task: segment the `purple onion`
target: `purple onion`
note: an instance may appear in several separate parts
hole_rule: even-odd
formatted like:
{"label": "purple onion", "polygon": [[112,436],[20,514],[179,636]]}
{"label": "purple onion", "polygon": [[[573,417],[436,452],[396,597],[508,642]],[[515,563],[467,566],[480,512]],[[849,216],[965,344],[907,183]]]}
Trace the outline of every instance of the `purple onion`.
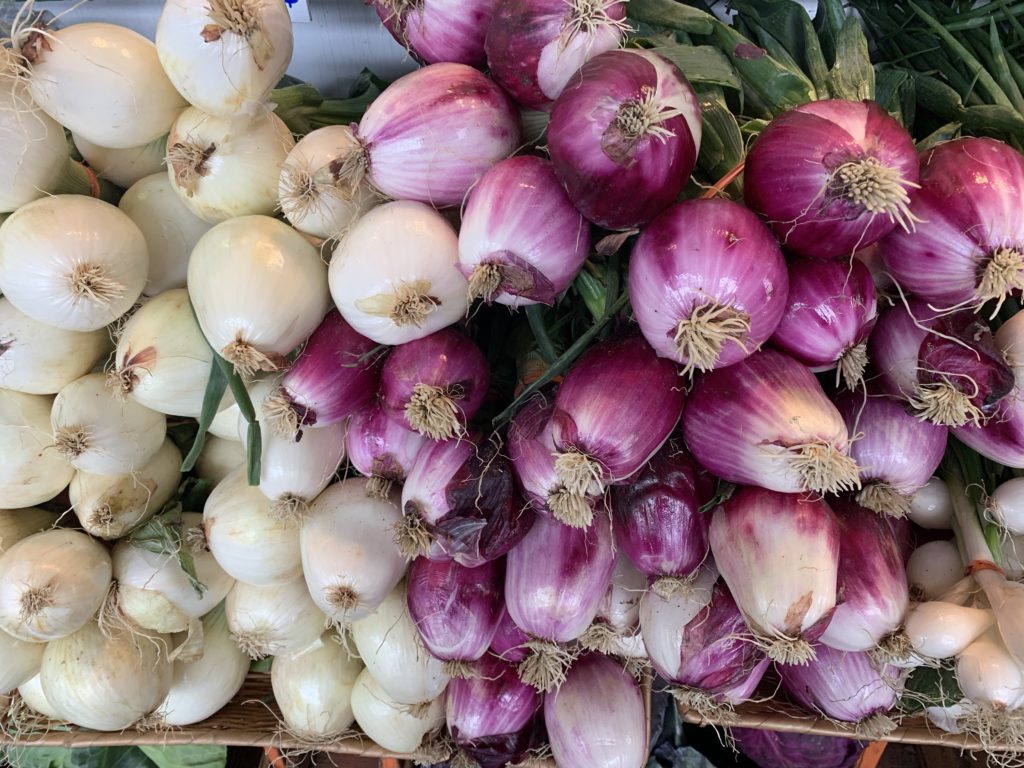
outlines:
{"label": "purple onion", "polygon": [[770,231],[747,208],[725,199],[689,200],[666,209],[643,232],[632,251],[629,273],[630,300],[643,335],[659,355],[683,364],[685,373],[727,366],[747,357],[771,336],[786,310],[787,282],[786,265],[778,245]]}
{"label": "purple onion", "polygon": [[553,693],[546,696],[544,703],[544,718],[554,758],[559,768],[610,768],[642,766],[647,758],[649,746],[643,697],[635,678],[618,663],[605,656],[591,653],[581,657],[573,663],[563,684]]}
{"label": "purple onion", "polygon": [[403,487],[402,502],[404,517],[398,531],[398,545],[407,556],[425,555],[436,558],[431,545],[438,545],[445,555],[468,567],[476,567],[500,557],[522,540],[533,523],[534,515],[531,509],[524,509],[515,491],[510,465],[491,442],[466,438],[458,440],[429,443],[420,451]]}
{"label": "purple onion", "polygon": [[630,49],[604,52],[584,65],[553,105],[548,130],[548,145],[555,171],[579,211],[591,221],[609,230],[631,229],[646,224],[677,199],[695,165],[701,137],[701,118],[696,96],[679,68],[651,50]]}
{"label": "purple onion", "polygon": [[653,580],[652,589],[666,597],[685,587],[708,554],[708,530],[710,515],[700,513],[700,506],[705,500],[699,496],[696,464],[686,451],[670,439],[629,484],[613,487],[609,496],[616,532],[616,544],[639,570]]}
{"label": "purple onion", "polygon": [[854,768],[864,750],[864,744],[855,740],[828,735],[783,732],[750,728],[731,728],[730,732],[739,751],[761,768]]}
{"label": "purple onion", "polygon": [[562,0],[505,0],[499,3],[487,32],[486,43],[487,63],[494,79],[519,102],[534,109],[547,110],[582,66],[591,58],[619,47],[623,34],[630,28],[626,22],[626,3],[612,0],[588,0],[573,2]]}
{"label": "purple onion", "polygon": [[909,513],[911,498],[934,474],[945,452],[948,429],[912,416],[904,404],[890,397],[869,392],[865,393],[845,393],[834,399],[851,435],[858,435],[851,445],[850,454],[859,466],[862,487],[857,496],[859,504],[878,513],[902,517]]}
{"label": "purple onion", "polygon": [[773,490],[793,493],[811,491],[834,493],[859,487],[857,464],[849,457],[850,440],[845,423],[835,406],[828,400],[815,376],[794,359],[776,350],[764,349],[731,366],[713,371],[699,379],[690,394],[683,420],[685,441],[697,461],[717,476],[729,482],[756,485]]}
{"label": "purple onion", "polygon": [[555,470],[555,459],[556,451],[552,435],[553,429],[552,416],[554,409],[554,401],[538,395],[529,401],[513,416],[508,429],[508,453],[518,485],[528,502],[538,513],[553,516],[549,501],[558,509],[560,501],[556,498],[566,491]]}
{"label": "purple onion", "polygon": [[910,402],[918,396],[918,385],[919,355],[922,343],[929,334],[930,329],[937,325],[940,318],[921,301],[910,299],[906,306],[898,305],[882,312],[869,339],[869,357],[878,374],[878,383],[884,392]]}
{"label": "purple onion", "polygon": [[570,527],[540,516],[528,534],[508,555],[505,586],[505,597],[508,613],[515,623],[532,638],[528,646],[531,653],[519,666],[520,678],[541,690],[549,690],[564,681],[566,653],[558,646],[579,638],[594,620],[608,587],[615,563],[614,548],[609,517],[598,515],[587,529]]}
{"label": "purple onion", "polygon": [[517,626],[503,605],[494,637],[491,643],[490,650],[492,654],[510,663],[517,663],[526,658],[529,652],[526,646],[531,638]]}
{"label": "purple onion", "polygon": [[968,306],[976,310],[989,301],[996,300],[996,312],[1007,295],[1024,287],[1024,221],[1019,214],[1019,201],[1024,195],[1024,157],[1008,145],[989,138],[962,138],[937,145],[920,156],[920,187],[912,196],[910,212],[925,223],[910,232],[896,230],[881,243],[884,263],[901,287],[940,308]]}
{"label": "purple onion", "polygon": [[819,712],[828,718],[842,722],[856,724],[856,735],[871,739],[879,739],[897,726],[886,714],[896,705],[899,695],[899,681],[901,670],[887,664],[877,669],[869,654],[836,650],[820,644],[816,649],[816,659],[805,665],[776,665],[784,688],[795,702],[808,711]]}
{"label": "purple onion", "polygon": [[789,260],[789,290],[786,310],[770,341],[772,345],[788,354],[815,372],[837,369],[847,387],[852,390],[861,382],[867,359],[867,341],[877,319],[876,291],[870,270],[860,260],[840,261],[821,261],[795,257]]}
{"label": "purple onion", "polygon": [[395,418],[403,418],[410,428],[434,440],[447,440],[465,433],[465,427],[479,409],[487,392],[490,376],[487,361],[477,345],[463,333],[447,328],[395,347],[381,369],[381,401]]}
{"label": "purple onion", "polygon": [[357,332],[345,321],[337,310],[331,310],[306,342],[302,352],[281,379],[279,387],[264,401],[263,408],[271,428],[282,437],[295,439],[300,429],[306,427],[320,427],[338,423],[369,404],[377,390],[381,369],[371,355],[377,345]]}
{"label": "purple onion", "polygon": [[783,246],[789,251],[806,257],[825,259],[848,256],[882,238],[896,227],[913,228],[914,220],[908,206],[919,175],[914,143],[906,130],[873,101],[822,100],[803,104],[775,118],[760,134],[746,158],[744,173],[745,202],[769,222]]}
{"label": "purple onion", "polygon": [[513,154],[521,142],[520,114],[498,86],[480,72],[464,64],[439,63],[426,66],[396,80],[367,109],[355,135],[361,145],[358,156],[345,159],[345,167],[353,169],[347,178],[356,183],[365,175],[377,190],[391,198],[429,203],[437,207],[461,204],[469,190],[493,164]]}
{"label": "purple onion", "polygon": [[464,676],[469,670],[468,663],[480,659],[487,651],[495,634],[503,607],[503,570],[498,562],[493,561],[474,568],[467,568],[454,561],[438,562],[421,557],[412,562],[408,575],[407,595],[409,612],[426,647],[432,656],[446,662],[446,672],[453,677]]}
{"label": "purple onion", "polygon": [[820,642],[835,649],[860,652],[872,650],[901,627],[909,606],[909,591],[900,542],[887,520],[856,504],[841,497],[830,502],[839,520],[841,530],[838,581],[838,590],[841,598],[827,628],[820,638]]}
{"label": "purple onion", "polygon": [[556,452],[555,471],[565,490],[556,497],[549,497],[549,506],[557,519],[568,525],[587,525],[593,516],[588,499],[600,496],[607,485],[623,482],[641,468],[658,450],[678,423],[684,401],[684,391],[673,363],[657,356],[640,335],[627,334],[604,341],[591,348],[567,373],[557,392],[552,417],[552,437]]}
{"label": "purple onion", "polygon": [[463,214],[459,237],[459,268],[469,281],[471,298],[481,298],[488,303],[495,302],[515,308],[536,303],[550,305],[569,286],[582,266],[590,250],[590,226],[575,208],[555,175],[550,161],[535,156],[519,156],[500,162],[487,171],[472,191]]}
{"label": "purple onion", "polygon": [[368,0],[373,6],[384,25],[396,40],[424,63],[452,62],[481,67],[487,63],[484,45],[488,27],[498,0],[421,0],[415,3],[404,0]]}
{"label": "purple onion", "polygon": [[346,438],[346,450],[349,461],[357,471],[371,479],[367,491],[378,498],[387,499],[394,483],[402,484],[411,469],[419,452],[428,440],[421,435],[407,428],[403,420],[392,418],[379,402],[353,414],[349,422]]}

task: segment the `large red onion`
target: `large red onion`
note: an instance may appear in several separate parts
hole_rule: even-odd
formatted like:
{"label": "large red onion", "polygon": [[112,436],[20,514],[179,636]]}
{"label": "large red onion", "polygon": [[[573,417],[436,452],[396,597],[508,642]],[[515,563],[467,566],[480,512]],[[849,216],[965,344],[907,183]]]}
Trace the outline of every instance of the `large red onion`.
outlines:
{"label": "large red onion", "polygon": [[393,417],[377,402],[351,415],[346,436],[346,450],[349,461],[356,470],[371,480],[366,487],[372,495],[384,499],[388,498],[392,485],[404,482],[427,438],[409,429],[402,420]]}
{"label": "large red onion", "polygon": [[529,636],[515,624],[507,610],[503,607],[495,635],[492,641],[490,649],[492,654],[508,662],[517,664],[527,657],[529,653],[527,646],[530,640]]}
{"label": "large red onion", "polygon": [[425,63],[452,62],[482,67],[486,62],[484,45],[488,27],[498,0],[368,0],[373,6],[384,25],[396,40]]}
{"label": "large red onion", "polygon": [[551,505],[558,509],[560,503],[557,497],[565,492],[565,486],[559,479],[555,469],[556,451],[552,435],[553,426],[551,417],[554,410],[554,401],[544,396],[537,396],[530,400],[515,414],[508,427],[508,454],[511,460],[513,471],[519,486],[530,505],[539,513],[553,516]]}

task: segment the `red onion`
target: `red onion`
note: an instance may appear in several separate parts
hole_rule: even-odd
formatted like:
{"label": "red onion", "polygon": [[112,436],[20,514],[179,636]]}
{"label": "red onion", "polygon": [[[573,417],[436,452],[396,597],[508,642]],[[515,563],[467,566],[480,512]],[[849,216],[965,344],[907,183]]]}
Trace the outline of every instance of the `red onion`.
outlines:
{"label": "red onion", "polygon": [[883,395],[875,395],[870,389],[868,393],[846,393],[836,398],[835,402],[846,423],[849,433],[858,436],[851,445],[850,454],[859,466],[862,487],[857,496],[858,503],[878,513],[902,517],[909,513],[911,498],[934,474],[945,452],[948,429],[912,416],[903,403]]}
{"label": "red onion", "polygon": [[565,490],[557,496],[549,496],[549,507],[557,519],[568,525],[587,525],[593,517],[587,498],[599,496],[607,485],[623,482],[643,466],[663,444],[677,424],[683,407],[684,393],[675,364],[657,356],[640,335],[629,334],[610,339],[595,345],[567,373],[557,392],[552,419],[552,437],[556,452],[555,471]]}
{"label": "red onion", "polygon": [[734,365],[708,373],[698,380],[690,395],[683,421],[685,440],[695,458],[715,475],[730,482],[756,485],[783,492],[837,492],[859,487],[857,464],[848,456],[850,436],[839,412],[827,398],[816,378],[803,366],[783,353],[765,349]]}
{"label": "red onion", "polygon": [[649,749],[643,697],[634,677],[615,661],[599,654],[588,654],[575,661],[561,687],[544,699],[544,717],[554,758],[559,768],[633,768],[644,765]]}
{"label": "red onion", "polygon": [[[838,604],[829,624],[820,638],[820,642],[833,648],[849,651],[869,651],[890,638],[901,627],[909,606],[909,592],[900,541],[887,520],[856,504],[840,497],[831,501],[840,523],[840,541],[838,589],[843,601]],[[900,656],[904,653],[894,648]]]}
{"label": "red onion", "polygon": [[586,649],[630,659],[647,659],[639,626],[641,600],[647,589],[647,580],[645,575],[639,572],[622,552],[618,551],[615,558],[615,565],[608,586],[600,604],[594,622],[580,638],[580,645]]}
{"label": "red onion", "polygon": [[815,372],[837,369],[847,387],[853,389],[860,383],[867,363],[867,341],[877,317],[876,293],[870,270],[860,260],[840,261],[822,261],[794,257],[789,262],[789,290],[786,310],[771,339],[772,345],[788,354]]}
{"label": "red onion", "polygon": [[841,738],[831,735],[779,732],[750,728],[731,728],[730,732],[740,752],[760,768],[838,768],[855,768],[865,747],[865,743],[852,739]]}
{"label": "red onion", "polygon": [[565,486],[559,479],[555,469],[556,451],[552,435],[553,425],[551,417],[554,410],[554,402],[539,394],[529,401],[515,414],[508,428],[508,453],[518,485],[529,503],[538,513],[552,516],[551,507],[559,508],[561,502],[558,497],[565,493]]}
{"label": "red onion", "polygon": [[398,545],[407,557],[425,555],[436,558],[431,546],[436,544],[445,555],[468,567],[475,567],[502,556],[523,539],[533,523],[533,511],[523,508],[516,494],[508,460],[499,454],[492,442],[480,442],[469,437],[458,440],[429,443],[420,451],[403,487],[402,502],[404,517],[398,528]]}
{"label": "red onion", "polygon": [[626,20],[626,3],[615,0],[507,0],[499,3],[487,32],[486,45],[487,61],[493,77],[519,102],[534,109],[547,110],[582,66],[593,57],[619,47],[623,34],[630,29]]}
{"label": "red onion", "polygon": [[877,241],[898,226],[912,230],[916,219],[910,209],[911,193],[919,179],[914,143],[906,130],[874,101],[823,100],[803,104],[777,117],[762,131],[747,156],[744,171],[744,194],[746,203],[768,220],[783,246],[789,251],[812,258],[827,259],[848,255]]}
{"label": "red onion", "polygon": [[414,560],[409,569],[407,594],[409,612],[427,649],[434,657],[446,662],[445,672],[453,677],[464,676],[471,671],[469,665],[485,654],[494,636],[504,603],[502,594],[503,570],[496,561],[468,569],[454,561],[436,562],[421,557]]}
{"label": "red onion", "polygon": [[349,461],[358,472],[370,478],[367,488],[370,494],[383,499],[388,498],[393,483],[403,483],[411,469],[419,452],[427,441],[425,437],[407,428],[403,420],[393,418],[379,403],[375,403],[353,414],[349,422],[346,438],[346,450]]}
{"label": "red onion", "polygon": [[533,639],[527,644],[530,654],[518,667],[521,680],[545,691],[558,686],[565,678],[565,666],[572,656],[559,645],[579,638],[593,621],[609,584],[615,562],[610,520],[602,513],[586,528],[573,528],[539,516],[530,532],[508,555],[505,586],[505,599],[508,612],[513,621]]}
{"label": "red onion", "polygon": [[486,62],[484,43],[490,21],[498,0],[368,0],[373,6],[384,25],[396,40],[424,63],[453,62],[474,66],[483,66]]}
{"label": "red onion", "polygon": [[520,144],[521,128],[518,112],[500,88],[480,72],[464,64],[440,63],[426,66],[396,80],[368,107],[356,131],[359,147],[342,161],[339,177],[356,185],[365,175],[381,194],[397,199],[425,202],[438,207],[461,204],[470,189],[490,166],[513,153]]}
{"label": "red onion", "polygon": [[590,250],[590,226],[572,204],[554,173],[551,162],[540,157],[520,156],[499,162],[486,172],[471,192],[462,217],[459,239],[459,268],[469,281],[471,297],[514,307],[539,303],[549,305],[568,287],[582,266]]}
{"label": "red onion", "polygon": [[490,647],[491,653],[499,658],[511,663],[517,663],[526,658],[529,652],[526,646],[531,638],[517,626],[503,605],[495,634]]}
{"label": "red onion", "polygon": [[489,382],[489,370],[486,359],[475,343],[462,333],[451,329],[443,329],[427,336],[398,346],[391,353],[381,369],[381,401],[395,418],[403,418],[410,428],[434,440],[446,440],[465,433],[465,425],[477,412],[485,397]]}
{"label": "red onion", "polygon": [[696,570],[706,559],[709,547],[707,533],[711,516],[700,513],[700,507],[706,500],[699,495],[696,462],[678,445],[670,439],[628,485],[616,486],[611,489],[610,500],[616,532],[616,543],[638,569],[653,580],[651,588],[666,597],[687,586]]}
{"label": "red onion", "polygon": [[548,145],[555,171],[579,211],[592,222],[611,230],[631,229],[647,223],[678,198],[695,165],[701,137],[701,117],[695,94],[677,66],[653,52],[636,49],[604,52],[584,65],[555,102],[548,128]]}
{"label": "red onion", "polygon": [[666,209],[645,229],[633,249],[630,262],[629,281],[631,303],[644,336],[659,355],[684,364],[684,373],[726,366],[743,359],[762,345],[772,334],[786,310],[787,277],[785,260],[771,232],[747,209],[733,201],[717,200],[689,200]]}
{"label": "red onion", "polygon": [[821,644],[816,649],[816,659],[805,665],[777,665],[783,686],[791,698],[807,710],[821,713],[827,718],[856,725],[856,734],[862,738],[879,739],[897,726],[886,714],[896,705],[899,694],[900,670],[890,665],[877,669],[869,654],[835,650]]}
{"label": "red onion", "polygon": [[913,194],[910,212],[927,223],[913,232],[895,231],[881,243],[885,265],[901,287],[940,307],[969,307],[976,310],[989,301],[996,300],[995,312],[1009,293],[1024,288],[1024,222],[1019,214],[1019,202],[1024,196],[1024,157],[1007,145],[989,138],[962,138],[937,145],[920,156],[920,189]]}
{"label": "red onion", "polygon": [[710,542],[716,564],[751,629],[770,658],[778,662],[800,664],[815,658],[811,644],[825,629],[836,603],[840,528],[835,515],[824,501],[801,494],[784,494],[753,487],[744,487],[715,510],[710,527]]}
{"label": "red onion", "polygon": [[263,409],[269,425],[280,436],[294,440],[302,427],[318,427],[338,423],[370,403],[378,387],[380,368],[370,354],[378,345],[354,331],[337,310],[331,310],[306,342],[302,352],[282,378],[277,390],[263,401]]}

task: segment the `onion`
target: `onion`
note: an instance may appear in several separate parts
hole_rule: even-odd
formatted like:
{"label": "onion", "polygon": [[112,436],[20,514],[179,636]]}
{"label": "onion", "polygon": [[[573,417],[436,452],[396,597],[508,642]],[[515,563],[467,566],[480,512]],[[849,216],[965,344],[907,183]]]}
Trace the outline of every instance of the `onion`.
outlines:
{"label": "onion", "polygon": [[958,655],[956,667],[957,681],[964,695],[974,704],[1002,709],[1015,709],[1024,694],[1024,670],[1007,649],[1000,637],[998,631],[993,628],[974,641]]}
{"label": "onion", "polygon": [[486,63],[484,43],[490,20],[500,0],[426,0],[417,3],[406,0],[373,0],[372,4],[384,25],[395,39],[424,63],[455,62],[480,67]]}
{"label": "onion", "polygon": [[905,631],[914,651],[927,658],[938,659],[950,658],[959,654],[987,630],[995,625],[995,614],[989,609],[967,607],[948,602],[930,601],[916,604],[910,612],[906,621]]}
{"label": "onion", "polygon": [[61,389],[54,401],[51,416],[51,425],[56,452],[78,470],[99,474],[125,474],[141,468],[155,456],[165,441],[166,417],[133,401],[117,402],[106,388],[106,376],[100,373],[93,373],[79,379]]}
{"label": "onion", "polygon": [[395,702],[373,677],[368,669],[363,669],[352,689],[351,706],[360,729],[376,744],[386,750],[402,754],[412,753],[418,749],[426,734],[442,726],[444,722],[444,696],[439,696],[424,707],[413,707]]}
{"label": "onion", "polygon": [[554,169],[575,205],[587,219],[607,229],[631,229],[647,223],[678,198],[695,165],[701,138],[700,110],[693,90],[677,66],[654,52],[636,49],[603,52],[583,65],[554,103],[547,135]]}
{"label": "onion", "polygon": [[70,501],[79,522],[85,531],[98,538],[112,540],[127,535],[130,530],[159,511],[175,494],[182,480],[181,470],[182,457],[173,440],[165,438],[162,445],[151,459],[129,473],[110,475],[77,471],[72,479],[69,491]]}
{"label": "onion", "polygon": [[[558,508],[566,488],[555,472],[556,452],[552,436],[554,403],[544,395],[537,395],[516,412],[508,427],[508,453],[519,488],[525,496],[531,508],[542,514],[553,517],[551,504]],[[593,501],[588,499],[585,503],[589,504]]]}
{"label": "onion", "polygon": [[55,527],[58,520],[58,515],[38,508],[30,507],[21,509],[0,509],[0,555],[19,541],[33,534]]}
{"label": "onion", "polygon": [[728,200],[698,200],[677,204],[664,211],[640,236],[631,254],[629,278],[631,303],[644,336],[658,354],[684,365],[684,373],[710,370],[740,361],[760,347],[774,332],[787,308],[787,273],[782,253],[768,229],[749,210]]}
{"label": "onion", "polygon": [[466,335],[445,328],[428,336],[405,343],[393,350],[381,369],[381,401],[395,418],[404,417],[409,427],[434,440],[447,440],[465,433],[465,426],[476,414],[482,404],[489,385],[489,368],[483,352]]}
{"label": "onion", "polygon": [[1002,483],[994,490],[989,498],[987,510],[990,516],[1011,535],[1018,536],[1024,534],[1024,484],[1024,478],[1016,477]]}
{"label": "onion", "polygon": [[931,477],[926,484],[915,493],[911,500],[908,516],[911,521],[921,528],[947,530],[952,527],[952,505],[948,489],[944,481],[938,477]]}
{"label": "onion", "polygon": [[[284,357],[312,333],[325,315],[329,304],[324,265],[316,249],[299,234],[283,223],[264,216],[241,216],[221,223],[205,234],[193,250],[188,270],[188,290],[199,324],[211,346],[244,375],[280,369],[284,362]],[[239,275],[246,275],[244,282],[237,279]]]}
{"label": "onion", "polygon": [[639,628],[640,606],[641,600],[647,589],[647,577],[636,569],[622,551],[617,551],[615,559],[615,566],[594,622],[581,639],[581,645],[589,650],[631,658],[647,658]]}
{"label": "onion", "polygon": [[783,113],[763,130],[747,156],[744,171],[744,195],[746,203],[769,222],[783,246],[789,251],[812,258],[827,259],[850,255],[856,250],[870,245],[898,227],[911,231],[921,219],[910,198],[918,182],[917,159],[912,139],[905,129],[875,102],[832,99],[807,103]]}
{"label": "onion", "polygon": [[75,24],[59,30],[23,30],[28,36],[17,41],[16,51],[24,57],[29,73],[29,88],[35,102],[48,114],[72,132],[99,146],[117,149],[139,147],[165,134],[186,105],[165,75],[152,42],[128,28],[111,24],[90,22]]}
{"label": "onion", "polygon": [[0,694],[8,694],[27,682],[39,673],[45,644],[38,642],[29,642],[18,639],[7,633],[0,631],[0,653],[3,657],[4,664],[0,671]]}
{"label": "onion", "polygon": [[121,633],[107,637],[94,622],[90,622],[73,634],[49,643],[44,653],[40,675],[43,694],[62,720],[93,730],[122,731],[156,710],[167,695],[171,686],[172,666],[167,655],[167,637]]}
{"label": "onion", "polygon": [[270,655],[299,654],[317,643],[328,621],[312,600],[304,580],[300,578],[273,586],[255,586],[238,581],[227,596],[225,603],[227,622],[234,640],[240,650],[252,659],[259,659]]}
{"label": "onion", "polygon": [[555,175],[550,161],[535,156],[520,156],[501,161],[486,172],[471,192],[463,213],[459,237],[459,268],[470,283],[470,296],[516,308],[534,304],[551,305],[570,284],[583,265],[591,245],[590,227],[573,205]]}
{"label": "onion", "polygon": [[912,595],[919,600],[933,600],[938,599],[954,586],[963,575],[963,564],[956,542],[951,540],[936,540],[921,545],[915,549],[908,559],[906,567],[906,572]]}
{"label": "onion", "polygon": [[353,414],[349,422],[346,440],[346,451],[349,461],[356,470],[371,479],[367,485],[367,494],[382,499],[387,499],[394,483],[402,484],[413,466],[417,455],[426,442],[427,438],[405,427],[404,418],[392,418],[387,410],[377,402]]}
{"label": "onion", "polygon": [[351,478],[328,487],[312,504],[302,524],[300,543],[303,571],[313,600],[332,622],[339,626],[361,619],[374,612],[394,589],[404,574],[406,563],[395,545],[393,529],[400,519],[394,500],[373,499],[367,492],[367,480]]}
{"label": "onion", "polygon": [[33,394],[56,394],[61,388],[89,372],[109,351],[111,346],[108,330],[103,328],[87,332],[60,329],[32,318],[22,313],[7,298],[0,298],[0,386],[6,389]]}
{"label": "onion", "polygon": [[272,215],[277,207],[277,189],[282,166],[295,143],[290,130],[272,111],[245,119],[212,116],[194,107],[185,111],[174,124],[168,137],[167,166],[168,177],[179,198],[192,213],[210,223],[222,222],[230,218],[255,214]]}
{"label": "onion", "polygon": [[424,337],[461,319],[468,308],[467,281],[457,269],[458,247],[457,237],[448,222],[425,204],[408,201],[397,201],[376,207],[356,223],[335,250],[329,270],[330,291],[336,305],[347,322],[359,333],[381,344],[400,344]]}
{"label": "onion", "polygon": [[53,398],[44,396],[26,394],[0,389],[0,508],[19,508],[48,501],[58,495],[69,483],[75,470],[53,451],[49,420]]}
{"label": "onion", "polygon": [[849,457],[850,443],[847,429],[838,410],[826,398],[819,383],[807,369],[791,358],[773,350],[763,350],[734,365],[708,373],[697,382],[689,396],[683,420],[685,440],[697,461],[717,476],[730,482],[754,484],[772,490],[792,493],[808,491],[829,492],[856,489],[860,486],[857,463]]}
{"label": "onion", "polygon": [[0,290],[16,308],[37,321],[67,330],[96,331],[124,314],[137,300],[146,282],[148,263],[146,243],[140,230],[127,215],[108,203],[80,195],[53,195],[23,206],[0,226]]}
{"label": "onion", "polygon": [[529,653],[527,645],[531,638],[516,625],[503,604],[495,635],[490,646],[490,650],[493,655],[505,661],[516,664],[526,658]]}
{"label": "onion", "polygon": [[211,434],[207,436],[203,449],[198,458],[196,465],[196,473],[198,477],[210,480],[217,484],[234,471],[246,463],[246,452],[245,447],[241,442],[223,439]]}
{"label": "onion", "polygon": [[156,296],[171,289],[185,287],[188,263],[192,250],[211,225],[196,216],[181,202],[165,173],[161,171],[137,181],[129,187],[117,206],[130,217],[144,235],[149,255],[149,268],[148,277],[143,293],[149,296]]}
{"label": "onion", "polygon": [[161,63],[174,87],[192,104],[212,114],[229,118],[240,112],[254,111],[285,73],[292,55],[293,41],[291,21],[286,7],[272,0],[214,0],[207,2],[192,0],[170,0],[164,4],[156,29],[156,49]]}
{"label": "onion", "polygon": [[640,610],[641,631],[650,659],[656,670],[672,679],[678,674],[682,664],[681,648],[686,636],[685,630],[705,609],[716,595],[715,585],[719,578],[718,571],[711,562],[703,566],[695,573],[693,581],[686,590],[679,590],[669,597],[664,597],[653,590],[646,592],[641,599]]}
{"label": "onion", "polygon": [[585,63],[595,56],[619,47],[624,34],[631,29],[626,21],[626,3],[612,0],[527,0],[523,2],[499,2],[487,30],[486,48],[487,62],[493,76],[517,101],[531,108],[547,110]]}
{"label": "onion", "polygon": [[71,138],[82,157],[98,177],[108,180],[119,187],[127,189],[145,177],[159,173],[163,175],[163,166],[166,153],[166,135],[162,135],[141,146],[113,149],[97,145],[84,137],[73,134]]}
{"label": "onion", "polygon": [[303,573],[299,544],[299,527],[296,519],[275,517],[271,511],[271,502],[257,488],[248,485],[245,467],[241,467],[216,485],[205,504],[203,524],[209,549],[224,571],[239,581],[260,586],[283,585],[296,579]]}

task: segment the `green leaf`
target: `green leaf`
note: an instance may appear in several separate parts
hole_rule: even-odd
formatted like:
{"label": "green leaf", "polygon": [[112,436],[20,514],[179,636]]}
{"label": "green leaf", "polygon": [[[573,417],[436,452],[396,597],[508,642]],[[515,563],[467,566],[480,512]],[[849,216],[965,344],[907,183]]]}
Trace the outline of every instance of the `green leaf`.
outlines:
{"label": "green leaf", "polygon": [[628,6],[629,17],[637,21],[656,26],[667,27],[698,35],[709,35],[715,22],[714,17],[704,11],[670,0],[631,0]]}
{"label": "green leaf", "polygon": [[819,0],[814,22],[814,26],[817,31],[821,49],[827,65],[834,65],[839,34],[847,16],[841,0]]}
{"label": "green leaf", "polygon": [[[748,23],[762,30],[781,45],[795,63],[809,75],[820,95],[824,95],[825,80],[828,68],[813,24],[805,8],[792,0],[733,0],[729,5],[739,12]],[[770,53],[775,54],[769,47]]]}
{"label": "green leaf", "polygon": [[1024,98],[1010,70],[994,18],[990,18],[989,39],[990,52],[993,62],[993,72],[998,83],[1018,111],[1024,111]]}
{"label": "green leaf", "polygon": [[546,308],[542,305],[535,304],[525,307],[525,313],[532,332],[537,343],[538,350],[546,363],[551,364],[557,356],[554,346],[545,326],[544,316]]}
{"label": "green leaf", "polygon": [[904,691],[900,701],[901,709],[908,714],[922,713],[927,706],[948,706],[959,702],[963,696],[952,667],[944,665],[940,667],[921,666],[914,669],[906,681]]}
{"label": "green leaf", "polygon": [[159,768],[223,768],[227,762],[227,747],[216,745],[189,745],[164,747],[145,745],[140,745],[139,749]]}
{"label": "green leaf", "polygon": [[913,73],[906,70],[883,67],[875,67],[875,100],[890,114],[904,125],[909,126],[914,123],[916,105],[915,86]]}
{"label": "green leaf", "polygon": [[133,746],[119,747],[56,748],[44,747],[9,747],[2,752],[4,760],[14,768],[155,768],[142,750]]}
{"label": "green leaf", "polygon": [[214,351],[214,361],[225,378],[243,417],[248,422],[247,442],[247,476],[249,485],[254,486],[259,484],[261,472],[261,455],[262,441],[260,427],[255,410],[243,380],[231,364]]}
{"label": "green leaf", "polygon": [[216,353],[214,353],[214,359],[211,363],[211,369],[204,395],[200,416],[198,422],[198,427],[192,447],[182,462],[182,472],[188,472],[193,469],[205,444],[207,433],[211,424],[217,413],[227,387],[228,381],[216,359]]}
{"label": "green leaf", "polygon": [[198,579],[195,563],[191,552],[184,542],[185,534],[181,502],[170,502],[166,511],[152,518],[134,530],[128,537],[129,543],[145,551],[176,558],[197,594],[201,597],[206,588]]}
{"label": "green leaf", "polygon": [[250,672],[268,673],[272,670],[273,657],[266,657],[262,659],[253,661],[249,667]]}
{"label": "green leaf", "polygon": [[735,117],[719,94],[707,90],[698,93],[702,116],[702,139],[698,163],[712,181],[715,182],[723,177],[741,161],[745,153],[743,136]]}
{"label": "green leaf", "polygon": [[867,41],[859,20],[850,15],[845,21],[837,38],[835,63],[828,76],[829,90],[835,98],[855,100],[873,99],[875,95],[875,72],[870,60]]}
{"label": "green leaf", "polygon": [[207,498],[212,491],[214,483],[210,478],[187,477],[183,480],[176,493],[176,498],[184,512],[199,512],[203,510]]}
{"label": "green leaf", "polygon": [[709,84],[739,90],[743,87],[739,76],[727,57],[718,49],[712,46],[671,45],[669,46],[656,46],[650,50],[668,59],[677,65],[692,84]]}
{"label": "green leaf", "polygon": [[578,273],[573,283],[574,287],[579,294],[595,321],[603,315],[605,304],[605,285],[600,279],[585,268]]}

